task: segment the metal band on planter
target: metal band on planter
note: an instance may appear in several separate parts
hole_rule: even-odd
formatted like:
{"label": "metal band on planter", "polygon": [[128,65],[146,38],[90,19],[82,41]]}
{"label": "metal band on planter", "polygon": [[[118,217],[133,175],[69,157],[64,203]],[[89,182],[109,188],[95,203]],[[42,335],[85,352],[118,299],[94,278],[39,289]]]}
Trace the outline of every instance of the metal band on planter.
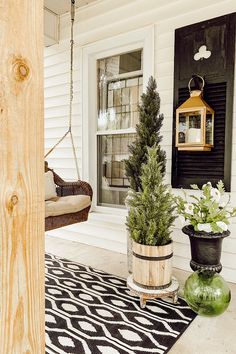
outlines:
{"label": "metal band on planter", "polygon": [[172,281],[171,281],[168,283],[161,286],[153,286],[143,285],[137,282],[133,279],[133,283],[140,287],[144,288],[142,289],[153,290],[160,290],[165,289],[169,287],[171,285]]}
{"label": "metal band on planter", "polygon": [[168,259],[172,257],[173,256],[173,252],[170,254],[165,256],[153,257],[145,256],[138,254],[134,252],[133,251],[133,255],[138,258],[140,259],[152,261],[160,261]]}
{"label": "metal band on planter", "polygon": [[161,290],[169,287],[171,283],[172,264],[173,250],[173,243],[171,242],[168,244],[160,246],[154,246],[139,244],[133,241],[133,280],[135,284],[144,289]]}

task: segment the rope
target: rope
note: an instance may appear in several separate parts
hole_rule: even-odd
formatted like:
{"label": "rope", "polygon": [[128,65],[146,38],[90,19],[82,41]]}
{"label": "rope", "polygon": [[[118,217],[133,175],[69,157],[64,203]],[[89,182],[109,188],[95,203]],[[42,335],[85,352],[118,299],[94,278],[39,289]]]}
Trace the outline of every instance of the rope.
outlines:
{"label": "rope", "polygon": [[80,180],[80,178],[78,162],[76,154],[76,150],[74,142],[74,140],[72,132],[72,119],[73,99],[73,93],[74,95],[73,88],[74,84],[73,79],[73,67],[74,47],[74,29],[75,9],[75,0],[71,0],[71,30],[70,51],[70,91],[69,112],[69,122],[68,129],[66,132],[52,148],[46,153],[44,157],[46,158],[61,142],[65,139],[68,134],[70,135],[73,153],[73,155],[75,163],[78,180]]}

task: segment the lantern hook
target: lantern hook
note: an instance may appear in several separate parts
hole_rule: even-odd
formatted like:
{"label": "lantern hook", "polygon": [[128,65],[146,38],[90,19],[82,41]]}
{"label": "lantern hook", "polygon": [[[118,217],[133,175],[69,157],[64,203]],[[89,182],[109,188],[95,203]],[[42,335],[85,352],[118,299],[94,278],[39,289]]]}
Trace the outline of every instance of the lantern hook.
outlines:
{"label": "lantern hook", "polygon": [[202,92],[205,85],[205,81],[203,77],[197,74],[195,74],[189,81],[188,86],[190,94],[192,92],[191,88],[191,84],[192,80],[194,80],[195,77],[197,77],[201,79],[202,81],[202,85],[201,90]]}

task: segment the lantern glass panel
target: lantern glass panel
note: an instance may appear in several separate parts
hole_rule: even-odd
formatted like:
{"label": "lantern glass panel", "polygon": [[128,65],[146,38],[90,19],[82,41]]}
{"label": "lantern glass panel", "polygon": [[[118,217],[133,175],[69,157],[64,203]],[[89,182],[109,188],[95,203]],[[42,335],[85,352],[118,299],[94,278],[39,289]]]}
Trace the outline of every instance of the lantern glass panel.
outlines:
{"label": "lantern glass panel", "polygon": [[184,114],[180,114],[179,117],[178,134],[178,143],[186,143],[187,124],[187,119],[188,117]]}
{"label": "lantern glass panel", "polygon": [[201,130],[201,112],[197,112],[199,111],[195,112],[190,112],[189,115],[188,120],[189,118],[189,127],[187,137],[187,143],[198,143],[196,144],[202,143],[202,140],[201,135],[202,137]]}
{"label": "lantern glass panel", "polygon": [[207,113],[206,116],[206,125],[205,129],[206,133],[206,144],[213,145],[213,124],[212,115],[211,113]]}

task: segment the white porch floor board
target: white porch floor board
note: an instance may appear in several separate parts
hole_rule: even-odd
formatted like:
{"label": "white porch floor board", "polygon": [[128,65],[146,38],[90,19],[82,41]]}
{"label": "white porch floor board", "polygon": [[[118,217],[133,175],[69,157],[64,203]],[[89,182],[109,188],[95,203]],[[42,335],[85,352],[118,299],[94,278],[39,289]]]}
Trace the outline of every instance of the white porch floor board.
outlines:
{"label": "white porch floor board", "polygon": [[91,212],[88,221],[67,226],[66,227],[49,231],[46,234],[51,236],[57,238],[68,240],[81,243],[92,246],[123,253],[126,254],[127,244],[127,233],[125,225],[125,217],[111,214],[107,214]]}

